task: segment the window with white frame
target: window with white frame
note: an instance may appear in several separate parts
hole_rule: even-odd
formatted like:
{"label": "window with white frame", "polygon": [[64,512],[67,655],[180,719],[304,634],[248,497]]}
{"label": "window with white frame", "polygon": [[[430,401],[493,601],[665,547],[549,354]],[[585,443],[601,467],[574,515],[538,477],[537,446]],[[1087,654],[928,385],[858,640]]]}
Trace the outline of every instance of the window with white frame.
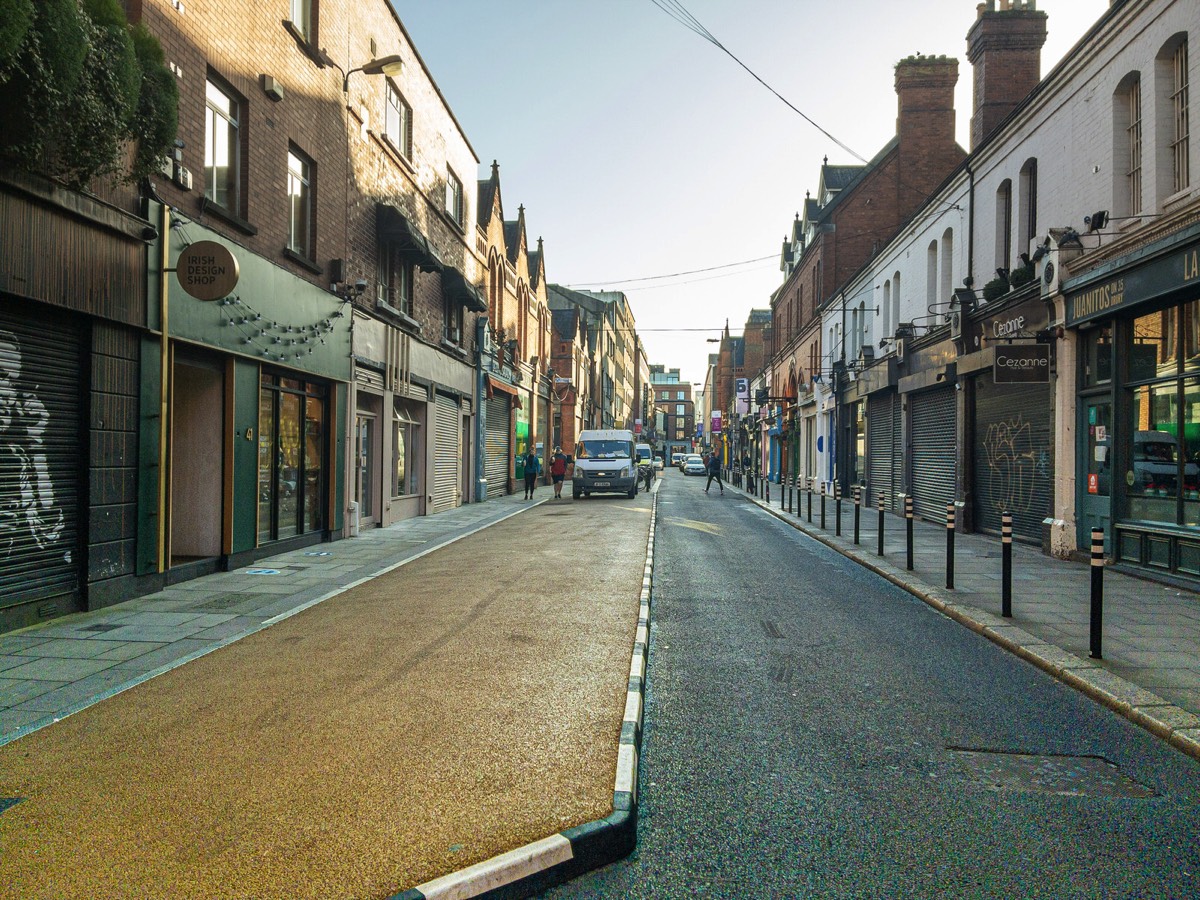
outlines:
{"label": "window with white frame", "polygon": [[412,159],[412,108],[389,79],[387,83],[385,118],[385,136],[394,149],[407,159]]}
{"label": "window with white frame", "polygon": [[884,337],[890,337],[894,331],[894,323],[891,313],[891,280],[887,279],[882,286],[882,314],[883,316],[882,329]]}
{"label": "window with white frame", "polygon": [[892,279],[892,319],[893,333],[899,328],[901,311],[901,279],[900,272],[896,271]]}
{"label": "window with white frame", "polygon": [[940,280],[939,295],[942,302],[949,303],[953,295],[953,230],[948,228],[944,231],[941,241],[940,264]]}
{"label": "window with white frame", "polygon": [[1012,185],[1011,180],[1005,179],[996,192],[995,219],[995,268],[1009,268],[1011,259],[1012,219]]}
{"label": "window with white frame", "polygon": [[1142,133],[1141,88],[1140,76],[1130,83],[1125,99],[1127,119],[1126,132],[1127,160],[1125,179],[1126,185],[1126,210],[1131,216],[1140,213],[1142,209]]}
{"label": "window with white frame", "polygon": [[290,0],[290,7],[291,23],[304,38],[311,42],[312,38],[312,12],[313,0]]}
{"label": "window with white frame", "polygon": [[314,258],[313,226],[313,185],[314,168],[312,162],[293,146],[288,153],[288,167],[287,184],[289,215],[287,249],[308,259]]}
{"label": "window with white frame", "polygon": [[930,242],[927,249],[927,261],[926,304],[928,312],[933,313],[937,301],[938,275],[938,251],[937,240]]}
{"label": "window with white frame", "polygon": [[233,91],[210,78],[206,83],[205,128],[205,198],[234,214],[241,214],[240,192],[241,170],[240,124],[242,117],[242,103]]}
{"label": "window with white frame", "polygon": [[457,225],[462,226],[464,217],[463,200],[463,186],[461,181],[451,168],[447,170],[445,189],[445,211]]}
{"label": "window with white frame", "polygon": [[1189,150],[1188,65],[1187,41],[1185,37],[1175,49],[1172,55],[1172,80],[1171,103],[1173,130],[1171,145],[1171,152],[1174,192],[1183,191],[1190,183]]}
{"label": "window with white frame", "polygon": [[1022,166],[1019,183],[1020,188],[1017,254],[1027,253],[1031,242],[1037,232],[1037,158],[1031,158]]}

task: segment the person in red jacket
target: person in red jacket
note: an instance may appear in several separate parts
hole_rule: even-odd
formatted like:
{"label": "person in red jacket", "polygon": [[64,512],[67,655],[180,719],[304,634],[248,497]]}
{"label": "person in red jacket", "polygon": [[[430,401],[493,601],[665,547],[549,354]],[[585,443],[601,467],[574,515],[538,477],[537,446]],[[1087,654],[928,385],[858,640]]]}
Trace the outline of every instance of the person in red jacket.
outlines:
{"label": "person in red jacket", "polygon": [[567,458],[562,452],[560,447],[556,447],[555,452],[550,467],[554,490],[554,499],[561,499],[561,493],[566,472],[567,466]]}

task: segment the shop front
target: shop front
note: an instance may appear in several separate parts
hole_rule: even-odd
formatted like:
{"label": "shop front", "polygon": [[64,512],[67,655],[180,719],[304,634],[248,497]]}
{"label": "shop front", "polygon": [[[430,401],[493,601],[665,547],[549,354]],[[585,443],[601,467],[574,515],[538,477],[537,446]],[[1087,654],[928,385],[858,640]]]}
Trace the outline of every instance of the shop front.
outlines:
{"label": "shop front", "polygon": [[902,420],[900,398],[896,391],[898,364],[893,355],[864,369],[853,384],[847,400],[859,409],[853,433],[857,460],[849,487],[860,486],[864,489],[863,502],[872,508],[877,507],[879,494],[884,494],[884,509],[896,510],[897,495],[903,490]]}
{"label": "shop front", "polygon": [[1166,573],[1200,578],[1200,226],[1192,226],[1097,268],[1065,285],[1067,327],[1076,330],[1078,354],[1076,422],[1076,514],[1078,547],[1088,547],[1091,527],[1104,528],[1108,553],[1119,562]]}
{"label": "shop front", "polygon": [[957,349],[950,340],[939,340],[913,353],[906,363],[911,374],[898,379],[898,393],[907,411],[908,459],[907,493],[912,496],[915,516],[934,522],[945,522],[947,505],[957,500],[958,454],[958,396]]}

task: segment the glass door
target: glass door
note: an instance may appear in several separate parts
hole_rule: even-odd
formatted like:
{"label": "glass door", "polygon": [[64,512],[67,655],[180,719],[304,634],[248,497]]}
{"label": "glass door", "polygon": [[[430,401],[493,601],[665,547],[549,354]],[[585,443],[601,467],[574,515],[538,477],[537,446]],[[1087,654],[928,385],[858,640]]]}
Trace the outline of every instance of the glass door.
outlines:
{"label": "glass door", "polygon": [[1113,449],[1112,418],[1112,402],[1108,394],[1101,397],[1080,399],[1079,408],[1077,473],[1077,548],[1087,551],[1091,544],[1091,529],[1098,526],[1105,531],[1106,545],[1110,543]]}

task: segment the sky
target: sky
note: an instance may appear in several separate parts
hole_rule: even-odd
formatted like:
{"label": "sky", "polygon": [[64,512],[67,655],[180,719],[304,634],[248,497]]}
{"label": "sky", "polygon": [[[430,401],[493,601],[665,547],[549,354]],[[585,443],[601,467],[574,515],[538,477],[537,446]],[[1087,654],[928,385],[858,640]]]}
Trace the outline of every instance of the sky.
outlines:
{"label": "sky", "polygon": [[[807,191],[815,192],[823,157],[840,166],[871,158],[895,133],[894,65],[913,54],[952,56],[960,61],[956,99],[958,144],[969,150],[972,75],[964,39],[976,16],[976,0],[663,0],[663,6],[681,5],[751,71],[838,142],[786,105],[725,52],[674,19],[651,0],[390,0],[480,160],[480,178],[498,161],[505,218],[513,221],[524,204],[530,244],[543,237],[547,281],[582,289],[625,291],[650,363],[681,369],[681,381],[703,383],[709,355],[726,324],[739,335],[751,309],[768,308],[771,294],[781,283],[780,250]],[[1109,0],[1039,0],[1035,6],[1047,14],[1048,38],[1041,55],[1045,76],[1107,9]]]}

